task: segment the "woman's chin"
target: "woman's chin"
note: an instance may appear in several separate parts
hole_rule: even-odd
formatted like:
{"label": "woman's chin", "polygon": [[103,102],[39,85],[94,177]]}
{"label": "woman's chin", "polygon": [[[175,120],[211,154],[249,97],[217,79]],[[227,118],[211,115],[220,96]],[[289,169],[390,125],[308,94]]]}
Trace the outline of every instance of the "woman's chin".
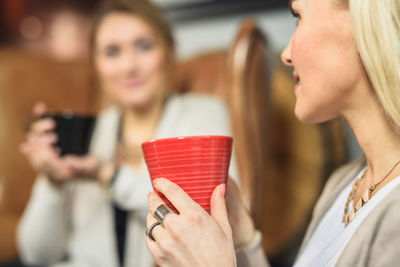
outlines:
{"label": "woman's chin", "polygon": [[329,121],[333,119],[335,119],[335,117],[331,117],[313,116],[303,116],[301,117],[296,115],[299,121],[305,124],[316,124],[323,123]]}
{"label": "woman's chin", "polygon": [[148,97],[140,97],[130,98],[126,97],[128,98],[122,99],[120,100],[120,104],[121,104],[123,108],[133,109],[142,110],[146,109],[152,106],[152,103],[154,103],[154,98]]}
{"label": "woman's chin", "polygon": [[309,112],[295,108],[295,115],[298,120],[303,123],[308,124],[316,124],[325,122],[330,120],[334,118],[331,116],[325,116],[321,113],[323,112]]}

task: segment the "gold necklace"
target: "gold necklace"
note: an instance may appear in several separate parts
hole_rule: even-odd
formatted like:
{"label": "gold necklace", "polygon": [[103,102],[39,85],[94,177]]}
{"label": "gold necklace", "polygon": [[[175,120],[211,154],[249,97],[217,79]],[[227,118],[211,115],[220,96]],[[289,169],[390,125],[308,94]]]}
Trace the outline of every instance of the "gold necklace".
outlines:
{"label": "gold necklace", "polygon": [[[342,221],[345,225],[345,227],[347,227],[349,223],[353,220],[357,211],[359,210],[370,200],[373,193],[376,189],[393,171],[398,165],[399,165],[400,161],[399,159],[393,166],[387,174],[378,182],[368,188],[362,195],[362,196],[354,206],[354,196],[360,183],[364,178],[366,173],[366,170],[364,173],[361,178],[357,179],[354,184],[352,190],[349,195],[345,206],[344,213]],[[349,206],[351,201],[353,201],[353,208],[349,214]]]}

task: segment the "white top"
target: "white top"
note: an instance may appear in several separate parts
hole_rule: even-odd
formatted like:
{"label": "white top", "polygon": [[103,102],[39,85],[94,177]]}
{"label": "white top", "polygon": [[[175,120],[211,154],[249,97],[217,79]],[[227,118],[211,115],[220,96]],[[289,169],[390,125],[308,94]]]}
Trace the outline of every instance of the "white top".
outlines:
{"label": "white top", "polygon": [[[33,265],[65,267],[115,267],[119,265],[111,201],[130,211],[127,227],[125,262],[124,266],[135,267],[146,267],[154,265],[153,260],[145,245],[146,216],[148,212],[147,195],[152,189],[148,172],[143,162],[142,168],[136,170],[127,166],[122,166],[114,185],[114,193],[111,197],[97,182],[81,179],[75,179],[58,188],[53,186],[42,177],[38,178],[33,188],[30,200],[19,225],[17,239],[21,257],[25,262]],[[194,135],[231,135],[230,122],[226,108],[221,102],[211,97],[187,94],[176,96],[171,96],[168,100],[154,138]],[[110,108],[99,115],[91,144],[90,152],[105,161],[111,161],[114,154],[121,113],[117,108]],[[235,161],[233,158],[231,162],[230,175],[234,178],[238,178]]]}
{"label": "white top", "polygon": [[[400,183],[399,177],[389,183],[382,188],[357,212],[352,222],[346,227],[342,221],[344,209],[349,195],[353,187],[354,182],[362,175],[366,168],[364,168],[356,177],[342,192],[322,219],[302,253],[296,262],[295,267],[324,266],[334,266],[348,243],[360,225],[372,210]],[[350,211],[352,208],[352,202],[349,209]]]}

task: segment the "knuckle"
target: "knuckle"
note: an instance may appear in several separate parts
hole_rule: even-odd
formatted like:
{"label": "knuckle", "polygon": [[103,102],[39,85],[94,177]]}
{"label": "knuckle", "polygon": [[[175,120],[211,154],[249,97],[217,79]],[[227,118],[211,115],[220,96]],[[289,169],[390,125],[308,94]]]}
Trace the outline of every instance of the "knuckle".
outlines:
{"label": "knuckle", "polygon": [[201,224],[202,220],[202,218],[201,214],[193,212],[193,213],[188,214],[187,217],[188,221],[192,224]]}
{"label": "knuckle", "polygon": [[162,240],[162,242],[159,242],[160,249],[162,252],[162,260],[166,261],[165,260],[173,255],[174,255],[175,249],[176,249],[176,245],[173,241],[169,239],[164,239],[166,240]]}
{"label": "knuckle", "polygon": [[[158,203],[156,195],[155,194],[157,193],[152,192],[148,194],[148,200],[149,206],[151,210],[155,210],[158,205],[156,204]],[[153,212],[154,214],[154,211]]]}
{"label": "knuckle", "polygon": [[179,216],[178,216],[174,214],[170,214],[172,215],[167,215],[164,219],[163,223],[165,227],[166,226],[169,229],[174,227],[175,225],[179,225],[180,223]]}
{"label": "knuckle", "polygon": [[147,224],[150,224],[154,219],[153,215],[149,212],[148,211],[147,218]]}
{"label": "knuckle", "polygon": [[34,130],[38,130],[42,128],[44,123],[46,122],[42,120],[44,119],[41,119],[37,121],[32,124],[32,129]]}
{"label": "knuckle", "polygon": [[180,237],[186,235],[186,231],[187,227],[186,227],[181,223],[176,223],[169,227],[168,228],[172,237],[179,240]]}
{"label": "knuckle", "polygon": [[169,247],[171,242],[165,238],[161,240],[158,240],[158,243],[160,248],[163,253],[163,254],[167,254],[168,250],[168,245]]}

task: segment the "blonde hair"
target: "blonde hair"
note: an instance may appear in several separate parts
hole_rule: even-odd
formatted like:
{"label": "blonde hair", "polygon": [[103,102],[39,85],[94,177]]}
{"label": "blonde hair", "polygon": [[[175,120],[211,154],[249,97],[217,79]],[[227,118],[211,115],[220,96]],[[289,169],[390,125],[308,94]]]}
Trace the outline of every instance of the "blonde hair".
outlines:
{"label": "blonde hair", "polygon": [[365,69],[376,93],[389,119],[400,129],[400,0],[347,0],[353,20],[354,33],[360,55]]}

